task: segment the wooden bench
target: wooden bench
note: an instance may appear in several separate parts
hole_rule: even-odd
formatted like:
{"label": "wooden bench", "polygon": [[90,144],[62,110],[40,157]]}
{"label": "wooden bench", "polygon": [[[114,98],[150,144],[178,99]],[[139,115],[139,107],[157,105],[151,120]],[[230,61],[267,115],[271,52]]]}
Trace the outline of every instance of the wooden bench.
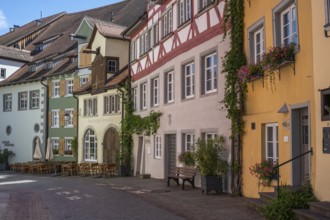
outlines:
{"label": "wooden bench", "polygon": [[168,174],[168,179],[167,186],[171,185],[170,184],[170,180],[173,179],[177,184],[179,187],[179,181],[181,178],[182,182],[182,189],[184,190],[185,183],[186,181],[190,183],[194,189],[195,187],[194,181],[196,173],[196,169],[195,168],[187,167],[176,167],[175,171],[176,172],[169,175]]}

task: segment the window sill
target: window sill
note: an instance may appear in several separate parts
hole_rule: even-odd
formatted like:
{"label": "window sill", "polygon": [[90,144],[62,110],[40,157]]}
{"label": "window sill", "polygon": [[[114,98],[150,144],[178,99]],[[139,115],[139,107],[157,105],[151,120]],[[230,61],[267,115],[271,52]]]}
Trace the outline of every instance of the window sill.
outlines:
{"label": "window sill", "polygon": [[52,99],[56,99],[61,97],[60,96],[53,96]]}
{"label": "window sill", "polygon": [[189,25],[190,23],[191,25],[191,19],[189,19],[187,20],[178,26],[177,30],[175,31],[179,31],[183,29]]}
{"label": "window sill", "polygon": [[64,126],[64,128],[74,128],[74,126],[72,125],[70,126]]}
{"label": "window sill", "polygon": [[214,95],[218,94],[218,90],[216,89],[217,90],[205,91],[202,95],[201,93],[201,97],[205,97]]}
{"label": "window sill", "polygon": [[57,127],[53,126],[50,128],[61,128],[59,126],[55,126]]}
{"label": "window sill", "polygon": [[162,43],[166,41],[168,39],[174,35],[173,31],[171,32],[165,36],[163,37],[162,38],[160,42]]}
{"label": "window sill", "polygon": [[200,8],[196,16],[198,17],[205,13],[205,12],[209,10],[215,6],[217,5],[218,1],[219,0],[215,0],[213,1],[215,2],[211,3],[205,7],[201,9]]}

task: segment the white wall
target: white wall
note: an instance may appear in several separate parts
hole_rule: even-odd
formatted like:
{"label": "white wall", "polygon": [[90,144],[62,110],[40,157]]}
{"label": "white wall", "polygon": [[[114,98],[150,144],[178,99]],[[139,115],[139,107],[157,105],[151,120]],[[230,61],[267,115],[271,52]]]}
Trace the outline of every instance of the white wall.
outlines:
{"label": "white wall", "polygon": [[[19,84],[11,86],[0,87],[0,143],[1,149],[7,148],[13,151],[16,155],[8,162],[25,162],[33,160],[33,140],[37,137],[39,137],[41,142],[41,149],[44,160],[45,149],[45,145],[44,141],[45,137],[45,128],[44,130],[46,116],[44,116],[45,112],[44,99],[44,91],[43,87],[40,82],[32,82],[34,83]],[[28,110],[18,110],[18,93],[20,92],[27,91],[30,98],[29,92],[35,90],[40,90],[40,100],[39,109],[29,110],[30,100],[28,102]],[[3,112],[3,94],[7,94],[12,93],[12,111],[8,112]],[[9,124],[13,130],[10,135],[6,135],[6,128]],[[35,123],[40,125],[40,130],[37,132],[34,131],[34,127]],[[3,141],[9,141],[13,146],[8,147],[4,146]]]}
{"label": "white wall", "polygon": [[[0,57],[0,69],[2,68],[6,69],[6,78],[7,78],[20,68],[25,63],[10,60],[2,59]],[[4,79],[0,77],[0,82],[4,80]]]}

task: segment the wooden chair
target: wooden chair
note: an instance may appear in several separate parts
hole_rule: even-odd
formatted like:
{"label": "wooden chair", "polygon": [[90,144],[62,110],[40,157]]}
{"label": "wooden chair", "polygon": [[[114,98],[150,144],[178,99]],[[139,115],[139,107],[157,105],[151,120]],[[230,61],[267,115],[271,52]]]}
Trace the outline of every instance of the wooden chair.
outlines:
{"label": "wooden chair", "polygon": [[48,173],[48,167],[46,163],[38,163],[37,166],[37,173],[41,174],[46,173]]}

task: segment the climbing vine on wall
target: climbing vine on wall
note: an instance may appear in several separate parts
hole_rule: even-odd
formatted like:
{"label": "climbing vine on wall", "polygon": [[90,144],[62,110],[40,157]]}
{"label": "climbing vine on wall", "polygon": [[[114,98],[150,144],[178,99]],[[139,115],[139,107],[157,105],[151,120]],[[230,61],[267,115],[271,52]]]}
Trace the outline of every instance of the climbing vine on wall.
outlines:
{"label": "climbing vine on wall", "polygon": [[131,79],[128,79],[121,87],[119,90],[122,91],[124,104],[124,117],[121,123],[121,144],[122,148],[121,157],[121,164],[125,166],[130,166],[131,164],[133,143],[133,134],[139,134],[152,135],[156,133],[160,125],[160,120],[161,113],[157,112],[151,111],[148,116],[142,118],[141,116],[134,114],[133,102],[131,96]]}
{"label": "climbing vine on wall", "polygon": [[223,60],[223,70],[222,72],[225,76],[226,81],[225,82],[224,97],[222,102],[227,113],[227,117],[231,120],[231,126],[232,154],[231,152],[232,160],[232,193],[235,195],[241,195],[241,186],[242,182],[241,171],[241,138],[244,132],[243,111],[244,100],[247,89],[246,83],[240,84],[237,72],[242,66],[246,64],[246,61],[244,53],[244,0],[226,0],[225,5],[224,28],[225,32],[224,37],[229,35],[231,47],[226,53]]}

